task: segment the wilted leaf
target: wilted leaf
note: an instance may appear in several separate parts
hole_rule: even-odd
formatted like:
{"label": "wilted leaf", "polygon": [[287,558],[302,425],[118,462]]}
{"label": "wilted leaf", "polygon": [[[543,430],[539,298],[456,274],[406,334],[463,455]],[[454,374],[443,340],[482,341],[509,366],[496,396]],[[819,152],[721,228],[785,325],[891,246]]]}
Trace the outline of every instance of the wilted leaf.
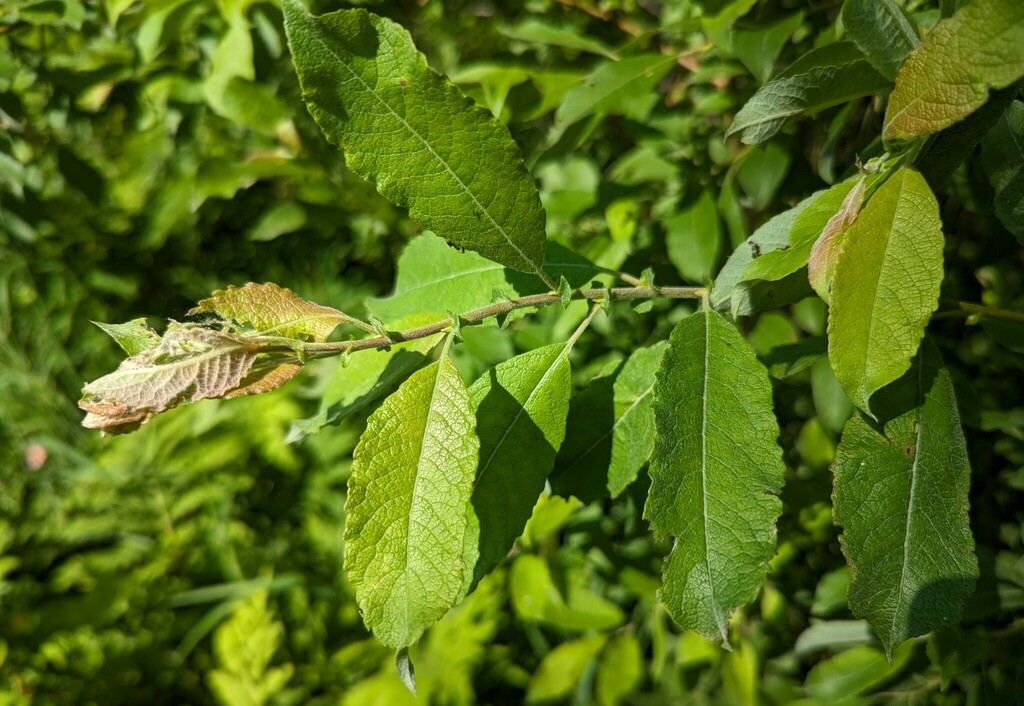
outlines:
{"label": "wilted leaf", "polygon": [[82,424],[88,428],[102,429],[110,433],[132,431],[155,414],[181,404],[208,398],[223,397],[238,387],[249,372],[256,358],[259,346],[244,338],[195,326],[172,324],[158,345],[123,361],[117,370],[84,386],[79,406],[89,414]]}

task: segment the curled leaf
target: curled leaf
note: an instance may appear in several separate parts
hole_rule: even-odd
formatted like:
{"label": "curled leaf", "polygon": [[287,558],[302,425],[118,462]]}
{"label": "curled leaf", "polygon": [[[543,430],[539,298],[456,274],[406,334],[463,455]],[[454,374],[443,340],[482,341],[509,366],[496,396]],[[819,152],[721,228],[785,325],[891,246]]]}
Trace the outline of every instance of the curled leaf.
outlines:
{"label": "curled leaf", "polygon": [[133,356],[156,346],[160,343],[160,336],[152,329],[148,325],[145,318],[140,318],[121,324],[110,324],[98,322],[92,322],[115,340],[118,344],[128,355]]}
{"label": "curled leaf", "polygon": [[258,284],[248,283],[242,287],[230,286],[226,289],[215,291],[212,296],[199,302],[188,314],[213,313],[259,335],[269,335],[297,339],[325,340],[337,326],[343,323],[363,323],[338,310],[302,299],[290,290],[273,283]]}
{"label": "curled leaf", "polygon": [[259,347],[256,343],[243,337],[192,325],[173,323],[158,344],[124,360],[116,371],[85,385],[79,407],[88,413],[82,426],[114,434],[134,431],[156,414],[179,405],[209,398],[227,398],[268,391],[279,387],[298,372],[301,366],[291,360],[265,356],[257,363]]}

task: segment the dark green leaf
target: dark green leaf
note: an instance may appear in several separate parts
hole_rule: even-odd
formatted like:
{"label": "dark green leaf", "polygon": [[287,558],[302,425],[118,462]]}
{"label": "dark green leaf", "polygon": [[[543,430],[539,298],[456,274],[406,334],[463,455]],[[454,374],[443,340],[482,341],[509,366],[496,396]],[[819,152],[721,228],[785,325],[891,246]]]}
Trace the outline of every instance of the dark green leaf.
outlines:
{"label": "dark green leaf", "polygon": [[329,140],[345,150],[347,164],[357,173],[376,182],[381,193],[398,205],[409,207],[410,217],[447,239],[513,269],[540,274],[545,244],[544,215],[536,188],[507,129],[429,67],[405,29],[390,21],[360,9],[344,10],[321,16],[311,16],[298,0],[284,0],[285,26],[307,105]]}

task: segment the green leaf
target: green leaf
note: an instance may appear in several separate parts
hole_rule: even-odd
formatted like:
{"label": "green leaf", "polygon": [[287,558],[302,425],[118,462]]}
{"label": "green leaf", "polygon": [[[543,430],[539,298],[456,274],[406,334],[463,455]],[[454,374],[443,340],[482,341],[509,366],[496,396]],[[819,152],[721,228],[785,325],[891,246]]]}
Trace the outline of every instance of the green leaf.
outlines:
{"label": "green leaf", "polygon": [[601,653],[596,679],[595,692],[599,706],[617,706],[639,686],[644,674],[643,652],[638,640],[632,633],[614,634],[608,641]]}
{"label": "green leaf", "polygon": [[677,538],[664,567],[664,584],[660,596],[672,618],[682,627],[728,644],[727,623],[731,613],[757,596],[774,552],[784,468],[767,372],[735,328],[718,314],[706,309],[682,320],[674,329],[655,384],[654,405],[657,438],[650,466],[651,486],[645,513],[657,538],[672,535]]}
{"label": "green leaf", "polygon": [[804,12],[797,12],[787,18],[769,26],[750,31],[736,31],[733,36],[732,52],[757,79],[759,84],[764,84],[772,75],[776,61],[783,46],[800,27],[803,21]]}
{"label": "green leaf", "polygon": [[188,314],[213,313],[230,322],[237,323],[244,329],[262,336],[277,336],[295,339],[308,339],[324,342],[337,326],[343,323],[350,323],[356,320],[339,310],[302,299],[289,289],[270,283],[260,284],[248,283],[242,287],[229,286],[226,290],[215,291],[210,297],[199,302]]}
{"label": "green leaf", "polygon": [[884,140],[890,143],[912,140],[939,131],[967,117],[987,101],[991,90],[1006,87],[1024,75],[1024,4],[1016,0],[973,0],[950,18],[941,22],[927,35],[919,48],[906,60],[889,100],[883,131]]}
{"label": "green leaf", "polygon": [[654,447],[654,429],[653,392],[655,377],[668,344],[661,342],[650,347],[635,350],[625,364],[612,374],[596,378],[572,400],[568,418],[566,440],[559,452],[551,482],[555,491],[566,496],[574,495],[587,502],[602,497],[617,497],[635,480],[642,466],[647,462]]}
{"label": "green leaf", "polygon": [[806,267],[813,247],[830,219],[838,212],[848,194],[860,180],[854,178],[835,185],[826,191],[817,192],[811,196],[808,204],[794,219],[788,235],[788,247],[765,253],[754,259],[745,269],[742,276],[744,281],[758,280],[777,281]]}
{"label": "green leaf", "polygon": [[134,356],[159,345],[161,338],[153,329],[149,327],[145,318],[140,318],[121,324],[109,324],[97,322],[92,322],[115,340],[122,349],[130,356]]}
{"label": "green leaf", "polygon": [[556,26],[532,17],[514,26],[506,26],[499,29],[501,33],[510,38],[530,43],[552,45],[601,55],[613,60],[618,58],[609,48],[599,41],[583,34],[577,30],[568,26]]}
{"label": "green leaf", "polygon": [[789,171],[792,160],[791,152],[778,144],[768,144],[762,148],[748,151],[742,160],[736,173],[736,179],[750,200],[750,207],[760,211],[772,202]]}
{"label": "green leaf", "polygon": [[760,88],[736,115],[727,135],[738,134],[743,143],[750,144],[762,144],[779,132],[789,120],[865,96],[883,92],[892,84],[880,74],[864,59],[836,66],[816,66],[805,73],[775,80]]}
{"label": "green leaf", "polygon": [[793,208],[775,216],[761,226],[744,242],[737,247],[719,273],[710,294],[710,302],[718,310],[729,309],[733,317],[747,316],[762,310],[788,304],[804,298],[811,291],[805,278],[799,274],[794,274],[775,282],[742,282],[746,268],[758,257],[789,247],[789,235],[798,216],[814,200],[813,196],[802,201]]}
{"label": "green leaf", "polygon": [[329,140],[344,149],[348,166],[358,174],[376,182],[379,192],[398,205],[408,207],[411,218],[444,238],[513,269],[540,274],[545,244],[544,215],[536,188],[506,127],[429,67],[405,28],[361,9],[343,10],[320,16],[310,15],[299,0],[284,0],[285,27],[308,108]]}
{"label": "green leaf", "polygon": [[896,380],[906,372],[924,334],[925,326],[938,305],[939,291],[943,275],[943,237],[938,204],[923,177],[912,169],[904,168],[893,173],[868,201],[842,239],[831,290],[828,334],[830,362],[841,385],[855,405],[870,413],[869,398],[875,391]]}
{"label": "green leaf", "polygon": [[593,114],[621,114],[639,120],[645,119],[656,99],[654,87],[676,62],[676,57],[659,54],[642,54],[615,61],[602,62],[583,82],[569,91],[556,112],[554,125],[548,137],[548,144],[555,144],[568,127]]}
{"label": "green leaf", "polygon": [[868,621],[890,655],[902,641],[957,621],[979,573],[968,523],[968,495],[970,471],[951,378],[933,345],[925,344],[913,368],[899,383],[881,393],[886,411],[899,414],[882,425],[873,424],[864,414],[855,415],[847,424],[836,452],[834,502],[836,523],[843,527],[842,547],[855,573],[849,596],[852,613]]}
{"label": "green leaf", "polygon": [[919,34],[915,23],[894,0],[846,0],[843,6],[841,17],[846,33],[863,52],[870,63],[886,78],[891,81],[895,80],[900,68],[908,55],[920,45]]}
{"label": "green leaf", "polygon": [[396,649],[415,643],[425,629],[442,617],[459,599],[464,583],[462,559],[467,530],[466,508],[471,496],[479,449],[471,400],[462,379],[446,352],[440,360],[413,374],[371,417],[355,451],[346,504],[345,549],[345,571],[352,584],[366,624],[381,642]]}
{"label": "green leaf", "polygon": [[606,635],[594,635],[559,645],[545,656],[530,680],[525,701],[527,705],[549,703],[562,700],[569,696],[576,685],[582,678],[590,663],[598,656],[608,639]]}
{"label": "green leaf", "polygon": [[[586,578],[579,567],[569,569],[557,585],[546,562],[541,557],[531,554],[521,554],[512,565],[509,592],[515,612],[522,621],[534,621],[569,631],[613,630],[623,623],[624,615],[617,605],[603,598],[588,588]],[[564,599],[558,585],[565,585],[567,595]]]}
{"label": "green leaf", "polygon": [[310,434],[317,433],[326,425],[335,424],[348,415],[372,403],[409,375],[427,363],[429,353],[438,343],[442,334],[391,345],[386,349],[365,350],[353,353],[349,359],[338,364],[323,391],[318,413],[312,417],[293,422],[287,440],[288,444],[295,442]]}
{"label": "green leaf", "polygon": [[476,413],[480,445],[480,460],[472,496],[466,547],[467,585],[474,584],[501,562],[523,530],[542,491],[564,437],[571,390],[571,376],[568,354],[571,344],[555,344],[521,354],[501,363],[474,383],[469,391]]}
{"label": "green leaf", "polygon": [[912,646],[908,646],[894,657],[893,664],[889,663],[884,655],[876,647],[860,646],[844,651],[829,659],[819,662],[810,671],[805,682],[805,687],[808,693],[817,699],[814,703],[827,704],[845,704],[851,696],[868,693],[888,680],[902,669],[913,654]]}
{"label": "green leaf", "polygon": [[[534,277],[515,272],[471,252],[462,253],[448,245],[444,240],[430,233],[423,233],[407,245],[398,262],[398,271],[394,294],[385,298],[372,298],[367,301],[367,309],[391,326],[411,315],[421,315],[423,325],[449,318],[448,311],[463,313],[492,304],[494,289],[500,289],[509,297],[547,292],[548,288]],[[596,265],[556,243],[550,242],[547,249],[546,268],[555,277],[564,276],[574,288],[583,286],[600,273]]]}
{"label": "green leaf", "polygon": [[982,143],[982,164],[995,193],[995,213],[1006,229],[1015,235],[1020,243],[1024,243],[1024,103],[1015,100]]}
{"label": "green leaf", "polygon": [[709,280],[720,257],[723,241],[723,232],[714,195],[705,189],[694,202],[670,218],[666,224],[666,242],[669,258],[684,279],[701,284],[705,284]]}

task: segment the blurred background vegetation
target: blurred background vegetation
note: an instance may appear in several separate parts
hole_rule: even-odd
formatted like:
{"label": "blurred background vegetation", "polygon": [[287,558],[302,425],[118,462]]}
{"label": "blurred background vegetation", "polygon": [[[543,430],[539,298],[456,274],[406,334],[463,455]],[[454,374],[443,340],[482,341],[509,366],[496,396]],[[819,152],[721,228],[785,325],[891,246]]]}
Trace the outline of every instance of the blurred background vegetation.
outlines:
{"label": "blurred background vegetation", "polygon": [[[0,704],[413,704],[394,671],[393,656],[366,634],[341,568],[344,495],[350,457],[368,411],[296,442],[292,422],[313,415],[340,362],[321,361],[275,394],[175,409],[131,436],[105,440],[78,427],[80,386],[117,366],[119,351],[92,322],[181,316],[195,301],[228,284],[274,281],[310,299],[359,314],[363,298],[391,290],[398,255],[417,227],[351,173],[304,110],[275,2],[244,0],[4,0],[0,5]],[[543,498],[512,559],[413,649],[421,703],[729,704],[1024,703],[1024,389],[1023,328],[951,317],[931,327],[957,373],[973,468],[972,523],[984,577],[961,625],[906,644],[889,665],[868,631],[845,607],[849,577],[832,523],[828,466],[849,407],[823,361],[824,305],[808,299],[742,324],[772,372],[789,469],[775,570],[758,602],[735,617],[731,653],[675,628],[655,599],[665,546],[654,542],[641,518],[645,480],[616,500]],[[660,0],[367,0],[361,3],[406,25],[432,64],[508,123],[542,187],[550,235],[605,266],[637,272],[652,264],[661,283],[706,281],[757,225],[877,154],[882,105],[871,98],[835,108],[787,130],[761,151],[722,138],[729,119],[757,87],[807,50],[837,41],[840,1]],[[955,172],[931,169],[948,233],[946,297],[1023,309],[1021,248],[991,214],[992,193],[974,154]],[[686,306],[660,302],[650,315],[623,306],[576,346],[579,383],[635,348],[663,338]],[[589,73],[639,51],[680,54],[678,65],[655,81],[630,80],[571,124],[552,127],[560,100]],[[553,310],[504,333],[492,328],[468,334],[458,360],[469,378],[509,355],[565,336],[575,322]],[[907,7],[926,28],[939,19],[940,3],[910,1]],[[318,0],[318,12],[342,5]]]}

